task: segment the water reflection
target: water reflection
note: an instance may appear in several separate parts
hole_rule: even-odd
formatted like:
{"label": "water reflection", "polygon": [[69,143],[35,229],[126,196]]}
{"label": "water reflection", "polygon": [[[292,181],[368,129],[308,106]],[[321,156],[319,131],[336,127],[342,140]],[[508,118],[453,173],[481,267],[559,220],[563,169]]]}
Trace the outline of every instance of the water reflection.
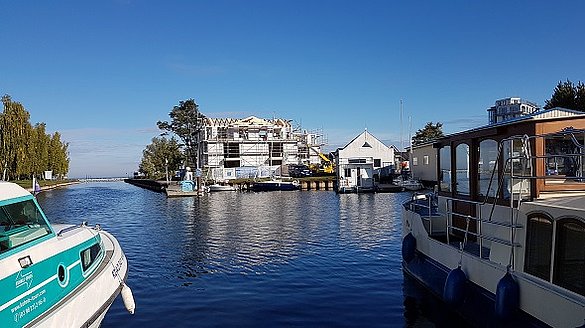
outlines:
{"label": "water reflection", "polygon": [[401,204],[408,199],[409,193],[390,193],[386,194],[345,194],[339,195],[339,224],[340,238],[345,242],[356,245],[364,249],[370,249],[379,245],[391,239],[400,238],[400,228],[398,227],[400,219],[400,214],[399,210]]}
{"label": "water reflection", "polygon": [[[121,183],[93,183],[39,194],[39,201],[52,222],[79,224],[83,220],[101,224],[118,238],[129,260],[130,268],[128,284],[133,288],[138,308],[136,315],[129,316],[118,298],[106,316],[103,327],[141,327],[182,326],[197,322],[197,326],[247,327],[270,326],[366,326],[370,327],[405,326],[405,302],[402,289],[403,279],[400,264],[400,205],[410,194],[382,194],[338,195],[332,192],[213,193],[199,198],[167,199],[164,195]],[[408,320],[415,326],[424,321],[420,315]]]}

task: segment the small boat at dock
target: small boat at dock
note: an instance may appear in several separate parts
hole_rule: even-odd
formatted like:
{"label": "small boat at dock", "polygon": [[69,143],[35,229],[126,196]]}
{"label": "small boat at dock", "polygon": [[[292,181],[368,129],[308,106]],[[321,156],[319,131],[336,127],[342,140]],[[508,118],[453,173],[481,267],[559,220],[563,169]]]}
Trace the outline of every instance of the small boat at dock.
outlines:
{"label": "small boat at dock", "polygon": [[395,183],[395,184],[404,190],[409,191],[418,191],[424,189],[424,187],[420,181],[413,179],[399,179],[393,183]]}
{"label": "small boat at dock", "polygon": [[0,284],[2,292],[0,296],[0,320],[2,327],[99,327],[105,315],[117,296],[121,293],[125,305],[129,312],[134,313],[135,303],[129,287],[125,284],[128,273],[128,262],[117,240],[109,233],[101,229],[99,225],[91,227],[84,223],[77,225],[50,224],[34,196],[18,185],[6,182],[0,182]]}
{"label": "small boat at dock", "polygon": [[220,184],[212,184],[208,186],[208,188],[210,192],[229,191],[235,191],[237,190],[235,186],[227,184],[224,185]]}
{"label": "small boat at dock", "polygon": [[252,191],[292,191],[300,189],[300,185],[298,181],[286,181],[278,180],[270,179],[272,180],[254,182],[251,187]]}
{"label": "small boat at dock", "polygon": [[207,187],[202,186],[198,189],[196,181],[190,180],[184,180],[176,183],[172,183],[168,184],[165,188],[165,193],[169,198],[180,197],[188,197],[201,196],[205,194],[205,193],[209,191]]}

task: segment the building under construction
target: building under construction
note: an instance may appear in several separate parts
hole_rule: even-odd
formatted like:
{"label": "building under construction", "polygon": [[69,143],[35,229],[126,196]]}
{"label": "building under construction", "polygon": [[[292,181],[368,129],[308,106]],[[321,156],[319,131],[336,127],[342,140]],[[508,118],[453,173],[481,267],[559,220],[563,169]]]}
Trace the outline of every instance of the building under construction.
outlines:
{"label": "building under construction", "polygon": [[242,119],[222,118],[203,118],[200,143],[201,159],[200,164],[207,178],[218,180],[241,178],[264,177],[274,175],[280,175],[282,168],[289,164],[304,164],[308,165],[320,163],[321,147],[323,143],[322,134],[317,132],[312,133],[292,126],[291,121],[283,119],[263,119],[253,116]]}

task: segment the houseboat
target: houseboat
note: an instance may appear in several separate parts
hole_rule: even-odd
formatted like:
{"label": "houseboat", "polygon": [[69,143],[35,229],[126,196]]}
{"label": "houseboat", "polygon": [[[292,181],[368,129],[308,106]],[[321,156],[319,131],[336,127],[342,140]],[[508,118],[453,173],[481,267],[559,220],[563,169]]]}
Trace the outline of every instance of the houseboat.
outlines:
{"label": "houseboat", "polygon": [[131,291],[125,284],[128,271],[127,260],[117,240],[110,234],[100,229],[99,224],[92,228],[83,223],[79,225],[51,225],[34,197],[22,187],[12,183],[0,182],[0,291],[0,322],[2,327],[99,327],[104,316],[118,294],[122,293],[123,300],[128,310],[133,314],[135,306]]}
{"label": "houseboat", "polygon": [[433,193],[416,195],[404,205],[402,212],[402,270],[420,282],[475,326],[491,327],[500,326],[522,326],[583,327],[585,321],[585,114],[557,108],[538,112],[524,117],[447,136],[436,141],[433,146],[437,151],[437,188]]}

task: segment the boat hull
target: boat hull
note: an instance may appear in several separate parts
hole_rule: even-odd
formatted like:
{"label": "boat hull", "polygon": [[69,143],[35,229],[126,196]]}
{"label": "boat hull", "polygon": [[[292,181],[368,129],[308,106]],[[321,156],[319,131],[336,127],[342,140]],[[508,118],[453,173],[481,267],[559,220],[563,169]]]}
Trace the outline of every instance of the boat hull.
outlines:
{"label": "boat hull", "polygon": [[[11,299],[3,299],[1,315],[3,327],[99,327],[107,311],[120,292],[126,280],[128,269],[127,260],[116,239],[107,232],[94,230],[88,227],[83,226],[66,232],[23,252],[32,258],[32,265],[4,278],[3,282],[15,284],[14,275],[17,283],[17,293]],[[101,246],[100,254],[95,263],[85,267],[79,251],[94,243],[98,239]],[[3,260],[4,264],[15,257],[19,258],[25,254],[17,253]],[[61,273],[58,268],[65,262],[63,273],[66,278],[61,282]],[[56,274],[43,275],[47,268],[54,268]],[[29,284],[19,284],[23,279],[18,277],[30,277]],[[54,253],[43,258],[43,253]],[[76,253],[77,260],[71,257]]]}
{"label": "boat hull", "polygon": [[[585,319],[583,309],[585,309],[582,297],[520,271],[510,271],[519,290],[519,303],[512,307],[500,307],[496,314],[496,301],[500,283],[507,274],[506,260],[510,252],[502,252],[493,245],[487,252],[485,248],[473,248],[471,244],[467,245],[462,253],[456,243],[447,243],[442,237],[438,237],[441,233],[440,227],[445,225],[445,217],[433,210],[430,220],[438,223],[431,228],[422,221],[428,221],[428,213],[424,215],[427,219],[422,220],[421,215],[410,209],[410,205],[406,204],[402,209],[403,243],[403,271],[417,280],[446,303],[450,302],[444,290],[448,274],[460,266],[466,277],[464,300],[460,306],[454,306],[452,309],[477,326],[518,326],[539,327],[556,326],[576,327],[581,325]],[[499,319],[502,313],[513,309],[514,315],[504,320]],[[414,238],[415,242],[408,242],[409,234]],[[550,305],[544,308],[541,302],[545,302]],[[431,237],[429,231],[433,232]]]}
{"label": "boat hull", "polygon": [[[498,318],[495,312],[495,295],[472,282],[467,281],[465,288],[465,299],[463,303],[457,306],[451,306],[445,303],[446,308],[456,313],[467,321],[467,324],[476,327],[550,327],[522,311],[518,311],[513,318],[504,321]],[[413,278],[431,292],[433,296],[443,301],[444,287],[450,270],[446,267],[417,251],[415,257],[408,263],[403,261],[402,265],[404,273]]]}
{"label": "boat hull", "polygon": [[255,191],[291,191],[298,190],[300,189],[298,185],[291,182],[257,182],[252,185],[252,190]]}

